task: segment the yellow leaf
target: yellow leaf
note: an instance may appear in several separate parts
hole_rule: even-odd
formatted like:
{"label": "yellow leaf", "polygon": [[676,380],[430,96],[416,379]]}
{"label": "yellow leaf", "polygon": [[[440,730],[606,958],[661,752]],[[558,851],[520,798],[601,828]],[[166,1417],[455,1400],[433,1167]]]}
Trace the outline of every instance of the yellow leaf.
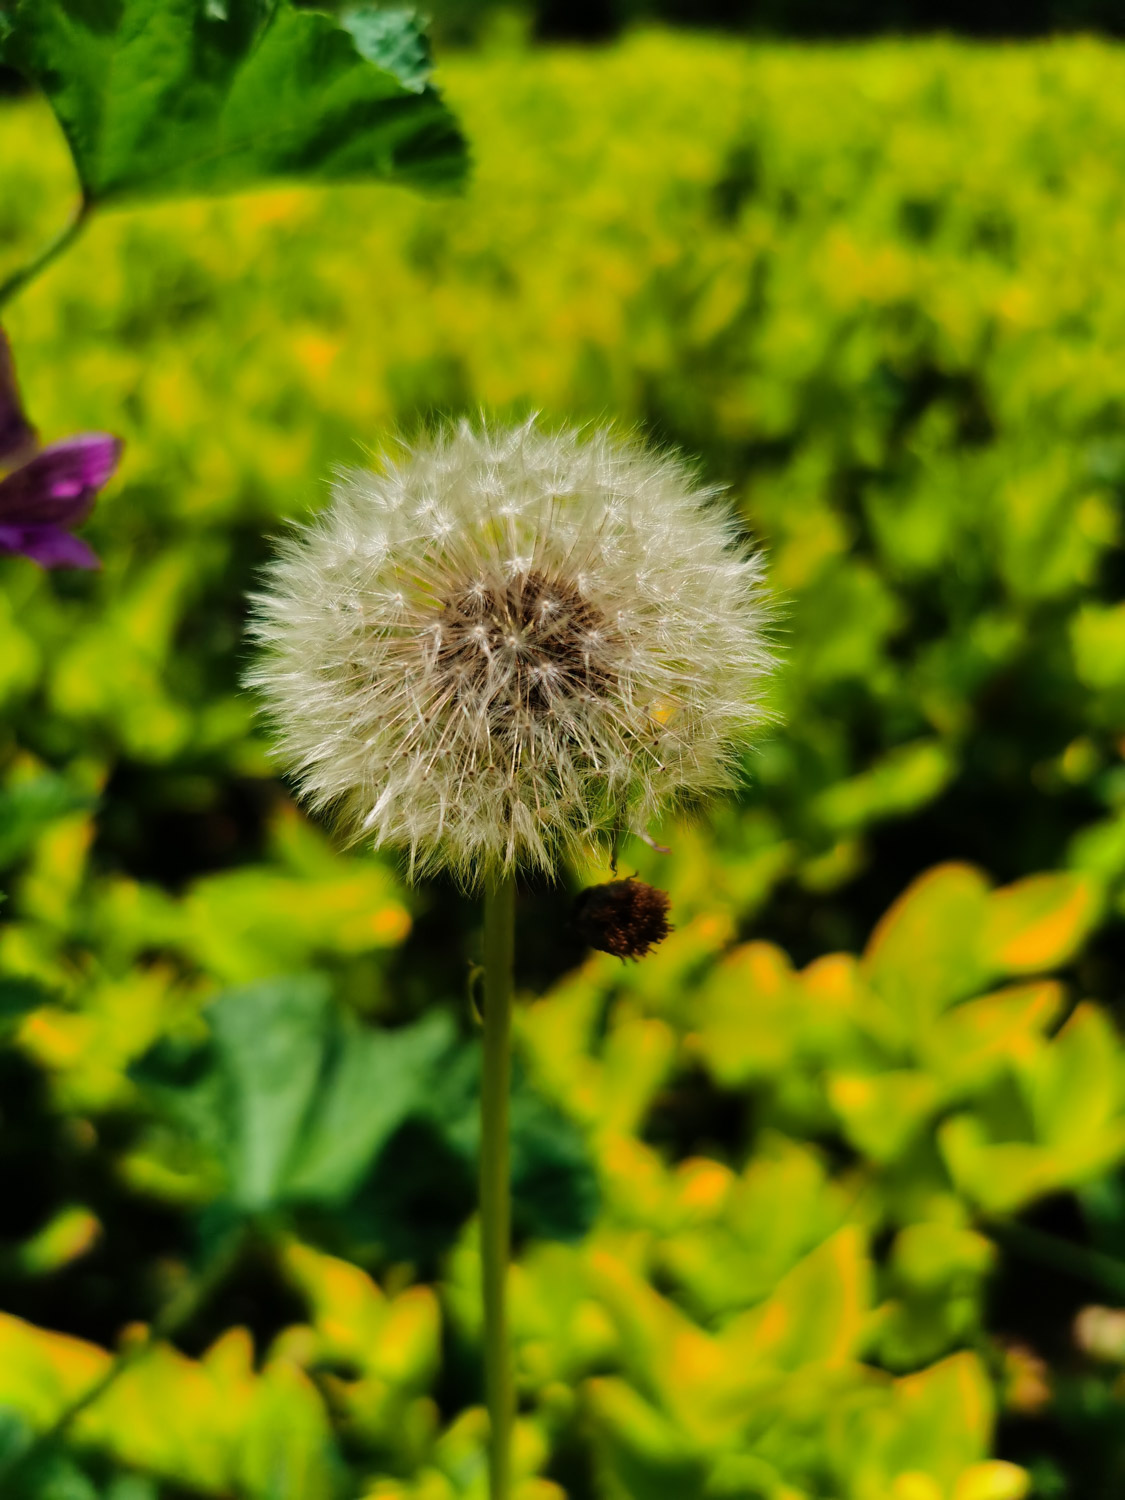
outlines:
{"label": "yellow leaf", "polygon": [[697,1002],[694,1046],[718,1082],[732,1086],[775,1072],[787,1063],[792,1047],[796,977],[787,956],[775,945],[753,941],[733,950],[708,976]]}
{"label": "yellow leaf", "polygon": [[101,1234],[101,1223],[89,1210],[80,1206],[71,1206],[58,1211],[45,1226],[19,1247],[16,1256],[22,1274],[35,1276],[49,1274],[85,1254],[96,1244]]}
{"label": "yellow leaf", "polygon": [[971,995],[982,979],[980,942],[987,911],[988,885],[981,872],[965,864],[945,864],[933,868],[913,882],[881,919],[869,942],[863,958],[864,973],[871,986],[921,1026],[952,1001]]}
{"label": "yellow leaf", "polygon": [[1053,980],[1012,986],[958,1006],[943,1015],[921,1045],[923,1059],[952,1089],[979,1087],[1010,1061],[1031,1058],[1043,1034],[1061,1012],[1065,997],[1063,987]]}
{"label": "yellow leaf", "polygon": [[988,911],[982,942],[986,960],[995,972],[1031,973],[1056,967],[1070,959],[1101,913],[1102,895],[1100,885],[1091,874],[1080,872],[1061,872],[1035,875],[993,893],[989,898]]}
{"label": "yellow leaf", "polygon": [[894,1481],[891,1493],[891,1500],[944,1500],[942,1488],[933,1477],[925,1473],[915,1470],[899,1474]]}
{"label": "yellow leaf", "polygon": [[1031,1477],[1025,1470],[1005,1461],[993,1460],[971,1466],[959,1476],[953,1490],[952,1500],[1023,1500],[1031,1491]]}
{"label": "yellow leaf", "polygon": [[93,1385],[110,1363],[110,1354],[96,1346],[66,1335],[47,1331],[6,1313],[0,1313],[0,1405],[10,1406],[36,1428],[47,1427],[65,1406]]}
{"label": "yellow leaf", "polygon": [[829,1076],[828,1097],[840,1117],[845,1135],[860,1150],[874,1161],[889,1162],[904,1154],[938,1105],[940,1097],[935,1079],[920,1071],[888,1069],[876,1074],[841,1074]]}
{"label": "yellow leaf", "polygon": [[371,1339],[382,1325],[386,1309],[386,1299],[377,1284],[357,1266],[315,1250],[296,1241],[291,1241],[284,1247],[281,1264],[310,1301],[316,1322],[334,1330],[348,1343]]}
{"label": "yellow leaf", "polygon": [[720,1341],[727,1354],[747,1366],[762,1365],[774,1369],[794,1369],[813,1364],[841,1365],[853,1356],[863,1333],[870,1304],[870,1267],[861,1230],[856,1226],[845,1226],[788,1272],[766,1302],[735,1319],[723,1332]]}

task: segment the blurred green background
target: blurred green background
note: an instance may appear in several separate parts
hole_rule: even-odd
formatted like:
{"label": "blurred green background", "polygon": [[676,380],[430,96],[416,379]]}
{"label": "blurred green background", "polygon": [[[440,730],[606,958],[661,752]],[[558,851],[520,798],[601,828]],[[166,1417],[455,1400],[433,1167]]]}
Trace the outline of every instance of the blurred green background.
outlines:
{"label": "blurred green background", "polygon": [[[485,1495],[474,1202],[476,1039],[465,987],[479,913],[449,888],[407,889],[392,858],[343,854],[295,809],[239,689],[245,596],[278,528],[323,504],[332,470],[439,416],[477,411],[619,421],[696,456],[768,551],[784,617],[776,724],[746,759],[746,790],[624,861],[672,892],[676,933],[641,966],[585,955],[567,920],[572,893],[604,869],[521,894],[514,1296],[521,1500],[1114,1500],[1125,1486],[1125,1051],[1120,1040],[1125,879],[1125,281],[1125,52],[1090,37],[1006,47],[936,39],[819,46],[639,30],[597,50],[525,47],[520,19],[484,27],[476,51],[444,53],[439,78],[470,139],[476,166],[464,196],[427,200],[393,188],[287,189],[108,214],[6,314],[29,410],[48,439],[95,427],[123,434],[126,459],[85,532],[106,564],[95,577],[0,561],[0,1181],[0,1462],[9,1461],[169,1305],[178,1326],[0,1491],[45,1500],[448,1500]],[[63,223],[74,193],[69,159],[46,105],[29,96],[0,104],[0,276],[24,263]]]}

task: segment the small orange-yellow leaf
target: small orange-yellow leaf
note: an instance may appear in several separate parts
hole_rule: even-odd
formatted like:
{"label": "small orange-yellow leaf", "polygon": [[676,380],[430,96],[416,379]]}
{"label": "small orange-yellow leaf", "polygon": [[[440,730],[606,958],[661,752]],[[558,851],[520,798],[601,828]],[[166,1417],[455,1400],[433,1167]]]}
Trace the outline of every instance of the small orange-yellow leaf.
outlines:
{"label": "small orange-yellow leaf", "polygon": [[1101,909],[1101,889],[1093,876],[1083,872],[1059,872],[1031,876],[990,895],[983,942],[986,957],[995,970],[1013,973],[1030,973],[1054,967],[1069,959],[1096,921]]}

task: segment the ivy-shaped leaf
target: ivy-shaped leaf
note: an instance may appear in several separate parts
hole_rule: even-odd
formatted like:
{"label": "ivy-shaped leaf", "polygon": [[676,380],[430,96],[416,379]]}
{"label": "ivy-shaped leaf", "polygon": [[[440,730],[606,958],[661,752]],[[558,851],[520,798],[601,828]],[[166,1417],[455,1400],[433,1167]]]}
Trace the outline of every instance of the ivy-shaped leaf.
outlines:
{"label": "ivy-shaped leaf", "polygon": [[459,183],[467,166],[464,141],[448,109],[426,81],[427,61],[416,17],[409,11],[388,12],[376,23],[363,7],[343,20],[296,8],[283,0],[19,0],[4,49],[4,60],[40,84],[52,104],[71,148],[88,205],[157,196],[239,190],[276,177],[318,181],[380,179],[433,187]]}

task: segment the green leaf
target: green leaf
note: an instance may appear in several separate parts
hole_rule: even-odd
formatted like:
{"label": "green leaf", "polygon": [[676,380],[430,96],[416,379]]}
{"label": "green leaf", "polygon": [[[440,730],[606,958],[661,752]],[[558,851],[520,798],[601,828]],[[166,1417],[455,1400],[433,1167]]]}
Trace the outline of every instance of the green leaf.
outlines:
{"label": "green leaf", "polygon": [[285,1180],[286,1196],[341,1202],[355,1190],[377,1151],[428,1093],[436,1063],[449,1052],[454,1040],[451,1020],[445,1012],[434,1012],[414,1026],[394,1031],[371,1031],[349,1017],[343,1018],[318,1099]]}
{"label": "green leaf", "polygon": [[959,1096],[969,1097],[1007,1069],[1014,1056],[1027,1054],[1058,1017],[1066,1001],[1063,986],[1052,980],[1009,987],[964,1003],[941,1016],[920,1043],[919,1054],[930,1075],[940,1083],[943,1102]]}
{"label": "green leaf", "polygon": [[246,1208],[263,1208],[275,1200],[316,1087],[326,1048],[330,998],[328,980],[317,974],[275,979],[224,994],[207,1012],[220,1065],[231,1085],[234,1131],[231,1158],[235,1197]]}
{"label": "green leaf", "polygon": [[1120,1113],[1122,1102],[1122,1068],[1114,1027],[1106,1014],[1087,1002],[1079,1005],[1050,1045],[1021,1060],[1025,1087],[1037,1136],[1055,1148],[1097,1152],[1115,1139],[1114,1123],[1119,1123],[1116,1135],[1120,1139]]}
{"label": "green leaf", "polygon": [[376,22],[364,7],[342,24],[328,16],[294,9],[288,0],[66,0],[20,0],[7,50],[10,62],[43,87],[67,136],[87,201],[101,203],[154,196],[240,190],[277,177],[319,181],[381,179],[431,187],[457,184],[467,164],[464,141],[449,111],[425,80],[427,61],[416,21],[398,11]]}
{"label": "green leaf", "polygon": [[981,934],[987,911],[988,886],[983,876],[971,866],[953,863],[936,866],[915,880],[883,916],[870,939],[863,961],[867,979],[878,992],[912,1018],[920,1029],[954,1000],[969,996],[984,975],[980,955]]}
{"label": "green leaf", "polygon": [[839,1363],[853,1356],[861,1338],[871,1304],[870,1269],[863,1232],[855,1225],[844,1226],[790,1270],[762,1304],[734,1319],[722,1333],[723,1348],[743,1366],[764,1365],[780,1371],[818,1362]]}
{"label": "green leaf", "polygon": [[[32,1441],[32,1433],[26,1421],[17,1411],[6,1405],[0,1407],[0,1465],[7,1465]],[[0,27],[4,23],[0,14]]]}
{"label": "green leaf", "polygon": [[204,1154],[229,1166],[229,1155],[233,1148],[234,1113],[229,1082],[218,1065],[214,1043],[202,1047],[179,1039],[165,1037],[129,1068],[129,1076],[138,1086],[149,1107],[191,1140]]}
{"label": "green leaf", "polygon": [[[439,1090],[427,1088],[406,1129],[397,1134],[378,1166],[372,1188],[379,1238],[393,1245],[396,1258],[413,1258],[445,1246],[475,1205],[480,1131],[481,1050],[475,1041],[462,1045],[444,1059]],[[575,1241],[589,1230],[599,1205],[597,1182],[583,1136],[572,1122],[533,1088],[518,1061],[514,1066],[510,1098],[512,1213],[515,1233],[538,1239]]]}
{"label": "green leaf", "polygon": [[1125,687],[1125,603],[1106,608],[1092,603],[1083,606],[1072,620],[1070,630],[1076,673],[1082,683],[1095,690],[1110,690]]}
{"label": "green leaf", "polygon": [[889,751],[871,767],[850,779],[837,782],[814,799],[811,811],[830,831],[838,835],[855,831],[874,821],[911,812],[935,799],[954,777],[956,767],[948,749],[937,741],[920,740]]}
{"label": "green leaf", "polygon": [[225,1168],[231,1202],[240,1210],[258,1211],[287,1201],[341,1203],[354,1192],[380,1150],[407,1118],[430,1109],[439,1064],[444,1073],[454,1040],[450,1017],[438,1011],[413,1026],[394,1031],[370,1030],[332,1006],[327,979],[314,973],[273,979],[223,993],[206,1012],[212,1036],[203,1047],[164,1040],[130,1071],[151,1104]]}
{"label": "green leaf", "polygon": [[432,72],[432,61],[421,18],[414,9],[385,9],[370,5],[362,5],[343,11],[339,16],[339,24],[350,33],[359,52],[370,61],[394,74],[403,86],[415,92],[422,92]]}
{"label": "green leaf", "polygon": [[100,1222],[91,1210],[83,1205],[73,1204],[60,1208],[32,1235],[17,1246],[6,1257],[6,1269],[24,1277],[38,1277],[52,1275],[87,1253],[97,1242],[101,1233]]}
{"label": "green leaf", "polygon": [[990,967],[1006,973],[1033,973],[1053,968],[1071,959],[1102,913],[1102,894],[1099,882],[1088,873],[1060,872],[1033,875],[992,894],[982,940],[983,954]]}
{"label": "green leaf", "polygon": [[104,1500],[98,1488],[73,1459],[55,1447],[37,1455],[22,1465],[10,1480],[5,1476],[3,1492],[6,1500]]}
{"label": "green leaf", "polygon": [[702,1500],[707,1490],[707,1462],[699,1447],[679,1427],[622,1379],[605,1375],[589,1382],[587,1396],[593,1416],[594,1437],[604,1469],[613,1477],[614,1487],[609,1493],[629,1496],[631,1500],[665,1500],[672,1494],[679,1500]]}
{"label": "green leaf", "polygon": [[903,1069],[887,1069],[878,1074],[831,1074],[828,1079],[828,1096],[839,1117],[847,1139],[873,1161],[887,1163],[903,1156],[939,1103],[938,1085],[933,1078],[919,1070]]}
{"label": "green leaf", "polygon": [[[855,1475],[853,1494],[867,1496],[889,1496],[897,1490],[893,1480],[906,1473],[933,1477],[935,1484],[914,1490],[917,1495],[950,1495],[961,1474],[986,1456],[989,1447],[996,1401],[987,1373],[976,1354],[962,1351],[926,1369],[897,1380],[883,1398],[856,1404],[832,1430],[833,1447],[839,1445],[839,1464],[850,1477]],[[966,1493],[958,1484],[956,1494]]]}
{"label": "green leaf", "polygon": [[62,777],[52,773],[46,773],[26,782],[19,783],[0,792],[0,867],[8,867],[23,857],[31,848],[42,831],[52,823],[75,812],[92,808],[94,799],[79,791]]}

